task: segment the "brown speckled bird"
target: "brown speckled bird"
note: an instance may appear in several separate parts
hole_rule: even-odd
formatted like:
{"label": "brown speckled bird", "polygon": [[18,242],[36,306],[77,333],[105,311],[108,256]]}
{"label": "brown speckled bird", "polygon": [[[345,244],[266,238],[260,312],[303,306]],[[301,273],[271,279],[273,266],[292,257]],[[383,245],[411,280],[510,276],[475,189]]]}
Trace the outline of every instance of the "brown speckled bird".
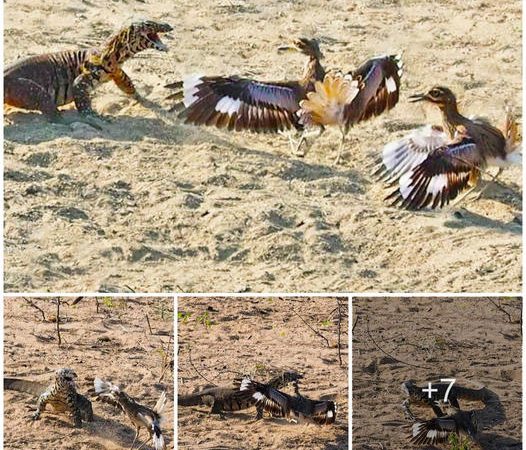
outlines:
{"label": "brown speckled bird", "polygon": [[[324,79],[325,71],[319,62],[323,57],[316,39],[301,38],[294,41],[292,46],[279,46],[278,51],[298,51],[308,57],[303,75],[299,80],[267,82],[254,80],[237,76],[222,76],[208,77],[200,75],[192,75],[185,78],[183,82],[175,82],[165,87],[179,90],[167,98],[182,99],[184,108],[179,115],[187,123],[225,128],[238,131],[245,130],[256,132],[279,132],[299,127],[297,113],[300,101],[306,97],[306,93],[313,90],[315,81]],[[172,109],[176,109],[180,104],[176,104]]]}
{"label": "brown speckled bird", "polygon": [[336,159],[336,163],[340,162],[346,136],[353,125],[362,122],[379,115],[391,109],[398,103],[403,64],[400,55],[385,55],[369,59],[356,69],[345,74],[339,73],[328,73],[323,80],[316,82],[314,92],[307,93],[307,99],[300,101],[300,123],[308,127],[315,125],[320,126],[322,131],[327,126],[338,126],[341,133],[341,140]]}
{"label": "brown speckled bird", "polygon": [[297,81],[263,82],[235,76],[225,77],[207,77],[199,75],[188,76],[183,82],[176,82],[166,86],[178,90],[167,98],[182,99],[182,106],[179,102],[172,109],[183,108],[179,115],[187,123],[225,128],[238,131],[245,130],[256,132],[281,132],[290,130],[302,133],[293,149],[295,154],[303,154],[300,149],[314,128],[318,126],[320,135],[325,126],[338,125],[342,132],[342,141],[338,155],[339,160],[345,137],[350,127],[390,109],[398,102],[402,64],[399,56],[383,56],[370,59],[355,70],[344,74],[326,73],[320,62],[323,57],[316,39],[301,38],[295,41],[293,46],[280,47],[281,51],[294,49],[308,56],[303,76]]}
{"label": "brown speckled bird", "polygon": [[326,425],[333,424],[336,419],[336,405],[333,401],[327,400],[312,400],[305,397],[299,393],[298,380],[294,381],[295,395],[292,396],[272,387],[272,386],[254,381],[249,377],[244,377],[240,384],[240,391],[250,392],[256,401],[256,406],[261,407],[275,417],[284,417],[291,421],[301,423],[314,423],[320,425]]}
{"label": "brown speckled bird", "polygon": [[390,143],[384,147],[381,162],[375,174],[389,184],[399,185],[386,199],[394,200],[392,204],[411,209],[415,209],[443,207],[458,196],[460,192],[467,191],[462,198],[477,186],[482,171],[491,165],[500,168],[494,179],[498,177],[504,167],[521,164],[522,158],[520,146],[517,142],[517,124],[509,109],[503,132],[493,126],[486,120],[478,118],[467,118],[458,111],[456,97],[450,89],[438,86],[423,94],[414,95],[409,99],[413,102],[425,101],[435,105],[442,111],[444,127],[428,126],[415,130],[403,139]]}
{"label": "brown speckled bird", "polygon": [[417,445],[432,445],[448,441],[451,434],[463,435],[466,436],[474,442],[478,442],[478,429],[476,415],[474,411],[463,411],[458,408],[448,405],[446,408],[446,415],[426,420],[415,419],[412,429],[410,440],[411,443]]}

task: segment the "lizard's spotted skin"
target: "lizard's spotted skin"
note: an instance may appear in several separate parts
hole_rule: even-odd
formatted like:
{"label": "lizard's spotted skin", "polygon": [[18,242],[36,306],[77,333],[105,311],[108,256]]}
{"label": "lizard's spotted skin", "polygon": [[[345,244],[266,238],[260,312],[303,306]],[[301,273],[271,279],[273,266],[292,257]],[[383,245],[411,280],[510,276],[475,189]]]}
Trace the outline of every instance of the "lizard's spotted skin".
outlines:
{"label": "lizard's spotted skin", "polygon": [[167,46],[159,39],[159,33],[165,33],[173,30],[170,25],[146,20],[132,23],[111,36],[100,49],[95,48],[80,50],[71,50],[28,57],[7,66],[4,72],[4,103],[18,108],[41,111],[52,121],[64,121],[57,107],[74,102],[79,112],[87,122],[96,125],[96,121],[90,119],[101,117],[92,109],[90,95],[92,90],[102,83],[113,80],[120,90],[129,95],[137,96],[136,90],[130,78],[122,69],[123,63],[143,50],[152,49],[167,51]]}
{"label": "lizard's spotted skin", "polygon": [[82,427],[82,421],[89,421],[93,420],[93,416],[91,404],[88,399],[78,393],[76,390],[75,380],[77,376],[73,370],[68,368],[60,368],[55,373],[55,382],[42,391],[39,383],[33,383],[25,380],[10,378],[4,378],[4,389],[8,389],[31,393],[40,391],[39,397],[37,403],[37,409],[32,416],[33,420],[38,420],[48,404],[51,405],[56,412],[68,412],[72,414],[74,421],[75,427]]}

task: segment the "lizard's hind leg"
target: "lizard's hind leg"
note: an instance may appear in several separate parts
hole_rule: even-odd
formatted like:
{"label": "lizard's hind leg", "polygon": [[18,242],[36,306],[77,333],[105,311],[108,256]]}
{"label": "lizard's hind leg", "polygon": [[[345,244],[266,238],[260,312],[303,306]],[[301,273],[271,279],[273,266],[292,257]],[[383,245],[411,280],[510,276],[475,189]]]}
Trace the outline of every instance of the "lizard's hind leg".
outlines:
{"label": "lizard's hind leg", "polygon": [[40,111],[50,120],[55,121],[59,121],[61,116],[54,99],[44,88],[34,81],[26,78],[18,78],[15,80],[10,79],[9,83],[5,83],[4,103],[8,104],[15,107],[31,110],[36,110]]}

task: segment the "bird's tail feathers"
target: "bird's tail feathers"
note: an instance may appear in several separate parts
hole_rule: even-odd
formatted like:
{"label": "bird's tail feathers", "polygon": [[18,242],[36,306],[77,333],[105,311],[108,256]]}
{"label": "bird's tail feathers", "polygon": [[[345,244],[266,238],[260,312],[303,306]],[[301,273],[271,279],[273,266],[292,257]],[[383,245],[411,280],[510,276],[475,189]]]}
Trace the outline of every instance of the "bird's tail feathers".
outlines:
{"label": "bird's tail feathers", "polygon": [[159,422],[155,420],[152,424],[152,436],[154,447],[155,450],[165,450],[166,448],[165,442],[162,433]]}
{"label": "bird's tail feathers", "polygon": [[506,116],[504,126],[502,130],[506,139],[506,147],[508,153],[514,153],[518,151],[520,152],[519,132],[518,125],[515,114],[511,106],[508,104],[505,109],[506,111]]}
{"label": "bird's tail feathers", "polygon": [[161,394],[154,407],[154,410],[160,417],[163,413],[164,409],[166,405],[167,398],[166,397],[166,391],[163,391]]}
{"label": "bird's tail feathers", "polygon": [[358,81],[352,78],[352,74],[344,75],[340,73],[328,73],[323,80],[315,82],[315,90],[307,94],[307,99],[301,101],[300,104],[303,115],[302,122],[306,125],[311,121],[317,124],[324,125],[339,125],[342,121],[342,116],[346,105],[349,105],[359,92]]}

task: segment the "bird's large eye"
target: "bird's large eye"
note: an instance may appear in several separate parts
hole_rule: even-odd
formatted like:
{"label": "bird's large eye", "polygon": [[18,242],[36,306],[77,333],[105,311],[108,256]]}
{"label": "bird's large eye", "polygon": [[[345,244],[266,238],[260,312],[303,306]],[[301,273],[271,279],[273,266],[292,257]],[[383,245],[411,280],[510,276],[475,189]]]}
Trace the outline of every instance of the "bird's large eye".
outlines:
{"label": "bird's large eye", "polygon": [[429,94],[433,97],[439,97],[440,95],[440,91],[437,89],[432,89]]}

